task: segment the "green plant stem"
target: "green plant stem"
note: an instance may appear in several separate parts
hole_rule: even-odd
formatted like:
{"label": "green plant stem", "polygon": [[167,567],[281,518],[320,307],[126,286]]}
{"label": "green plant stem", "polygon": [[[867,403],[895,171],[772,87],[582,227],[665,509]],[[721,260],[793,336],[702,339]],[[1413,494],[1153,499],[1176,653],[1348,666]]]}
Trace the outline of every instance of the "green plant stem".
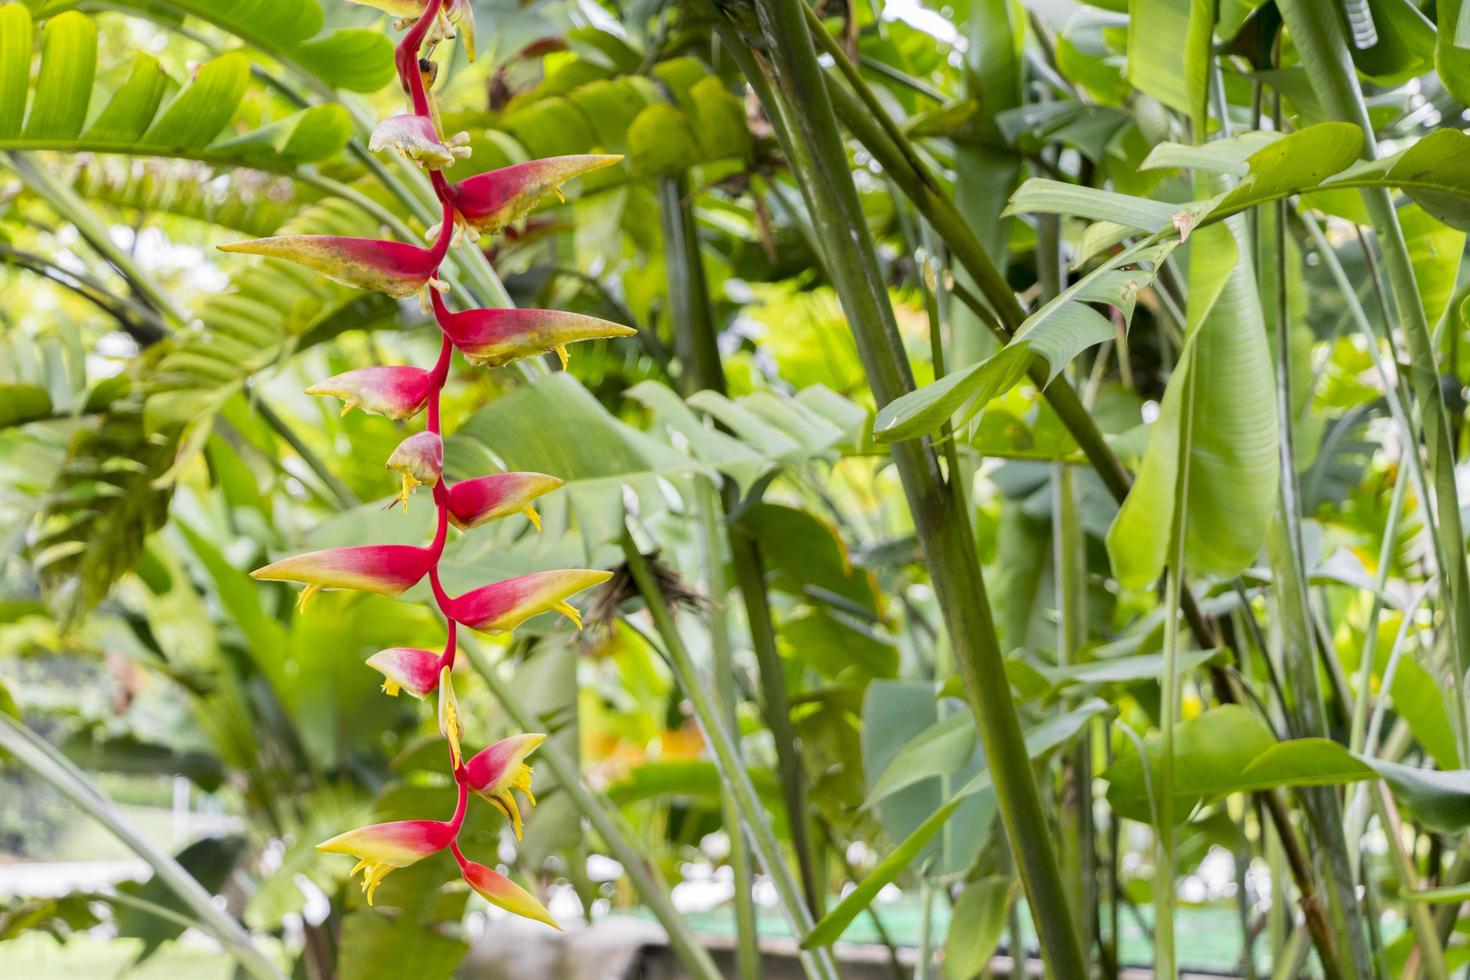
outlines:
{"label": "green plant stem", "polygon": [[249,935],[237,921],[216,906],[212,897],[175,859],[158,848],[128,821],[105,794],[76,766],[17,719],[0,711],[0,746],[69,799],[83,812],[97,821],[152,867],[159,879],[173,891],[229,950],[244,969],[259,980],[284,980],[284,976],[256,946]]}
{"label": "green plant stem", "polygon": [[[824,894],[816,872],[808,804],[798,738],[791,720],[784,665],[777,646],[777,636],[765,584],[764,562],[759,543],[729,519],[739,508],[738,488],[728,479],[722,483],[722,501],[732,570],[744,606],[752,645],[756,657],[765,718],[775,744],[777,764],[798,869],[807,903],[815,919],[822,914]],[[725,393],[726,387],[713,310],[685,178],[679,176],[659,178],[659,196],[676,345],[685,397],[700,389]]]}
{"label": "green plant stem", "polygon": [[[538,764],[546,766],[583,816],[602,839],[615,859],[620,863],[637,893],[667,932],[671,945],[687,969],[702,980],[721,980],[721,974],[685,918],[674,906],[655,865],[635,848],[615,808],[600,794],[594,792],[584,783],[577,765],[551,740],[540,745],[535,758]],[[542,723],[525,709],[523,699],[508,687],[473,638],[464,635],[460,640],[471,663],[501,707],[521,731],[537,731]]]}
{"label": "green plant stem", "polygon": [[[681,638],[667,601],[629,530],[625,529],[621,543],[628,569],[652,619],[678,683],[693,708],[696,719],[712,751],[723,780],[730,787],[748,834],[778,897],[783,915],[794,935],[801,936],[810,931],[814,923],[788,867],[761,802],[735,748],[734,738],[725,726]],[[800,958],[809,976],[833,980],[838,976],[829,949],[805,950]]]}
{"label": "green plant stem", "polygon": [[[1154,882],[1155,928],[1154,947],[1156,976],[1173,978],[1177,973],[1177,955],[1175,943],[1176,872],[1174,796],[1175,777],[1174,732],[1181,694],[1178,667],[1180,601],[1184,563],[1186,516],[1190,474],[1190,448],[1192,440],[1194,372],[1190,363],[1181,363],[1185,383],[1178,455],[1174,513],[1170,533],[1170,556],[1165,576],[1163,653],[1164,657],[1160,714],[1161,746],[1157,813],[1155,822],[1157,857]],[[1185,348],[1185,356],[1193,357],[1196,347],[1191,344]]]}
{"label": "green plant stem", "polygon": [[[732,732],[738,731],[738,695],[729,629],[727,599],[732,588],[726,573],[719,522],[721,505],[711,479],[697,478],[696,491],[700,517],[701,543],[705,558],[706,590],[713,599],[714,607],[710,614],[712,671],[724,722]],[[758,980],[760,968],[758,925],[753,902],[754,877],[748,837],[743,830],[734,796],[728,786],[721,785],[722,818],[730,843],[728,860],[732,871],[736,933],[736,977],[740,980]]]}
{"label": "green plant stem", "polygon": [[[1470,670],[1470,582],[1455,472],[1455,457],[1448,417],[1440,388],[1434,346],[1404,234],[1388,189],[1380,187],[1360,189],[1379,245],[1406,344],[1412,390],[1421,413],[1430,474],[1434,482],[1439,548],[1446,562],[1440,569],[1446,580],[1446,609],[1455,657],[1453,695],[1463,723],[1465,709],[1462,677]],[[1374,158],[1378,155],[1373,128],[1335,6],[1310,0],[1281,0],[1278,7],[1315,92],[1329,116],[1357,124],[1364,132],[1365,157]],[[1462,757],[1467,754],[1465,725],[1459,725]]]}
{"label": "green plant stem", "polygon": [[[1058,978],[1082,978],[1089,975],[1068,905],[1046,818],[1015,709],[970,528],[968,508],[944,482],[931,447],[913,439],[890,449],[902,482],[993,777],[1000,810],[1049,967]],[[880,407],[914,389],[913,380],[856,191],[826,85],[809,32],[801,0],[756,0],[756,13],[771,63],[779,102],[790,108],[783,116],[790,129],[791,168],[805,195],[825,251],[827,268],[852,329],[874,398]]]}
{"label": "green plant stem", "polygon": [[254,404],[264,420],[296,453],[329,490],[335,499],[338,507],[345,510],[358,506],[361,502],[352,491],[311,449],[290,426],[288,422],[267,403],[261,400],[255,400]]}
{"label": "green plant stem", "polygon": [[[1366,788],[1388,844],[1389,856],[1402,891],[1413,892],[1419,888],[1419,875],[1413,860],[1405,848],[1402,838],[1402,830],[1387,786],[1376,780],[1370,782]],[[1410,901],[1407,905],[1407,913],[1425,973],[1433,980],[1448,980],[1449,973],[1431,909],[1424,902]]]}
{"label": "green plant stem", "polygon": [[74,191],[43,166],[39,166],[28,153],[12,152],[7,155],[11,166],[26,185],[39,196],[64,220],[72,224],[93,249],[121,275],[164,320],[172,330],[179,330],[188,320],[188,316],[154,280],[142,270],[128,253],[113,242],[108,229]]}

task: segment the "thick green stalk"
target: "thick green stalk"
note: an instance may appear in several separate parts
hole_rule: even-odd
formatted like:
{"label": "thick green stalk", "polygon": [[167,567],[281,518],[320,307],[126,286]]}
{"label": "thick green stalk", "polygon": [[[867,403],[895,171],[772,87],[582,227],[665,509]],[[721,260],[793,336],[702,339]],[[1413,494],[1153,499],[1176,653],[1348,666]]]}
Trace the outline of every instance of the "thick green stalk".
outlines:
{"label": "thick green stalk", "polygon": [[237,921],[215,905],[213,898],[174,858],[159,849],[129,822],[83,772],[18,720],[0,711],[0,746],[63,794],[82,811],[96,820],[153,868],[158,878],[174,892],[226,947],[244,969],[259,980],[284,980],[284,975],[254,944],[249,935]]}
{"label": "thick green stalk", "polygon": [[[1446,580],[1448,620],[1457,667],[1453,674],[1461,679],[1470,668],[1470,581],[1454,470],[1455,460],[1447,413],[1440,388],[1433,342],[1403,231],[1388,190],[1380,187],[1360,189],[1381,251],[1407,349],[1412,389],[1422,415],[1430,472],[1435,484],[1439,547],[1447,563],[1440,568]],[[1315,92],[1328,116],[1358,124],[1364,132],[1366,157],[1377,157],[1376,140],[1335,5],[1309,0],[1280,0],[1278,7]],[[1464,693],[1458,680],[1453,689],[1460,712],[1464,713]]]}
{"label": "thick green stalk", "polygon": [[[616,810],[605,798],[587,787],[576,764],[554,742],[546,741],[539,747],[534,760],[551,771],[557,782],[608,847],[612,855],[622,866],[638,895],[668,933],[670,944],[691,974],[704,980],[721,980],[721,975],[704,946],[669,898],[669,888],[661,879],[655,865],[635,848]],[[461,639],[472,664],[502,708],[519,728],[526,731],[540,730],[540,720],[527,713],[522,699],[509,689],[481,649],[470,639]]]}
{"label": "thick green stalk", "polygon": [[[1097,905],[1095,828],[1093,818],[1092,773],[1093,739],[1085,731],[1066,758],[1064,796],[1061,810],[1064,872],[1085,950],[1093,947]],[[1081,503],[1076,469],[1068,464],[1058,464],[1052,469],[1055,489],[1054,530],[1058,617],[1058,659],[1063,665],[1076,663],[1087,638],[1087,555],[1080,508]],[[1064,700],[1064,708],[1075,707],[1075,697]]]}
{"label": "thick green stalk", "polygon": [[[1069,909],[1042,802],[1021,733],[970,528],[968,507],[947,488],[930,445],[913,440],[895,445],[891,451],[902,482],[948,630],[968,698],[990,764],[1001,814],[1035,921],[1044,957],[1056,977],[1086,978],[1087,968]],[[781,100],[789,107],[791,167],[806,197],[826,253],[827,268],[849,321],[874,398],[880,407],[915,388],[855,185],[800,0],[757,0],[755,7]]]}
{"label": "thick green stalk", "polygon": [[[805,936],[815,924],[788,867],[762,804],[736,749],[733,735],[726,727],[681,638],[667,599],[628,529],[624,531],[622,545],[628,569],[652,619],[678,683],[693,708],[698,723],[712,751],[722,778],[731,790],[748,834],[777,894],[782,913],[795,936]],[[824,948],[802,952],[801,960],[808,976],[836,980],[837,974],[830,950]]]}
{"label": "thick green stalk", "polygon": [[[1288,425],[1282,432],[1282,499],[1278,513],[1268,532],[1267,547],[1275,587],[1274,594],[1285,648],[1283,655],[1288,683],[1283,687],[1289,698],[1286,708],[1294,735],[1301,737],[1324,737],[1328,736],[1312,638],[1305,578],[1302,568],[1298,503],[1295,487],[1295,462]],[[1346,967],[1360,969],[1370,962],[1347,851],[1341,808],[1335,789],[1328,787],[1306,787],[1300,792],[1309,818],[1312,839],[1318,844],[1315,855],[1326,877],[1329,908]]]}
{"label": "thick green stalk", "polygon": [[[712,672],[724,720],[730,731],[738,731],[738,693],[734,669],[726,600],[719,598],[730,595],[731,584],[726,573],[720,522],[721,504],[711,480],[698,479],[696,489],[700,518],[701,543],[705,559],[705,586],[707,594],[713,597],[714,607],[709,616],[710,624]],[[748,837],[742,829],[737,806],[730,788],[721,786],[722,817],[730,842],[729,863],[732,870],[736,929],[736,977],[740,980],[758,980],[760,968],[758,925],[753,902],[754,877]]]}
{"label": "thick green stalk", "polygon": [[[816,874],[805,780],[796,732],[791,722],[786,679],[765,583],[764,563],[759,543],[727,520],[739,508],[738,489],[727,479],[722,486],[722,504],[726,519],[727,540],[735,581],[745,608],[751,641],[757,660],[764,712],[776,746],[778,771],[804,894],[814,917],[822,915],[823,890]],[[707,279],[700,252],[686,181],[681,176],[660,178],[659,194],[676,348],[681,367],[682,387],[686,396],[702,389],[725,393],[726,387]]]}
{"label": "thick green stalk", "polygon": [[[1175,780],[1174,733],[1181,695],[1178,668],[1180,601],[1183,588],[1184,551],[1193,421],[1193,388],[1195,375],[1192,363],[1185,362],[1180,365],[1186,387],[1182,400],[1184,406],[1179,441],[1174,513],[1170,533],[1170,555],[1165,576],[1163,666],[1160,723],[1162,738],[1157,810],[1155,823],[1157,860],[1154,878],[1155,932],[1155,974],[1164,978],[1177,975],[1175,936],[1176,879],[1174,790]],[[1184,355],[1193,358],[1196,347],[1190,344]]]}

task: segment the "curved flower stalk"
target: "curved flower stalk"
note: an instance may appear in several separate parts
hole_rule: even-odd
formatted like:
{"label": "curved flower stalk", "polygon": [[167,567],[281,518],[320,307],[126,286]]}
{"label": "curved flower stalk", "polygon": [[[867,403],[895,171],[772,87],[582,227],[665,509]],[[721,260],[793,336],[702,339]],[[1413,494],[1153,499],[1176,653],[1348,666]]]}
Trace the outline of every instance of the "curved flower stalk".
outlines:
{"label": "curved flower stalk", "polygon": [[570,342],[632,335],[628,327],[577,314],[542,310],[449,310],[437,272],[461,228],[494,233],[521,217],[568,179],[619,160],[614,156],[576,156],[524,163],[450,185],[440,171],[469,153],[467,134],[444,139],[428,91],[435,74],[427,54],[438,41],[458,35],[473,52],[473,18],[468,0],[357,0],[403,18],[408,32],[395,51],[395,62],[411,111],[382,121],[370,138],[373,151],[396,150],[426,168],[444,212],[430,246],[333,236],[284,236],[224,245],[221,249],[298,262],[337,282],[402,298],[419,293],[443,334],[438,360],[429,371],[413,366],[378,366],[348,371],[310,386],[307,393],[339,397],[345,413],[355,407],[402,422],[426,410],[425,430],[405,437],[385,463],[402,481],[396,498],[406,504],[415,487],[429,487],[437,513],[435,537],[427,546],[363,545],[312,552],[281,559],[251,573],[258,579],[302,583],[301,605],[322,589],[350,589],[395,596],[427,577],[447,628],[442,652],[398,646],[376,652],[366,663],[384,676],[382,691],[425,699],[436,693],[438,726],[447,744],[458,800],[451,820],[399,820],[350,830],[318,845],[319,850],[356,856],[370,905],[377,887],[390,872],[448,848],[466,883],[486,900],[517,915],[556,925],[540,902],[494,869],[468,859],[457,845],[469,798],[474,793],[501,812],[519,840],[523,819],[516,791],[533,807],[531,766],[525,761],[546,737],[535,732],[510,736],[465,759],[461,750],[462,728],[453,682],[458,625],[492,633],[509,632],[540,612],[559,611],[581,628],[580,613],[568,602],[575,594],[612,576],[597,569],[566,569],[537,572],[482,586],[455,598],[445,593],[438,571],[450,524],[465,532],[491,521],[522,513],[540,531],[533,500],[563,485],[557,477],[533,472],[491,474],[451,485],[444,477],[440,398],[456,348],[473,364],[497,366],[556,350],[565,367]]}

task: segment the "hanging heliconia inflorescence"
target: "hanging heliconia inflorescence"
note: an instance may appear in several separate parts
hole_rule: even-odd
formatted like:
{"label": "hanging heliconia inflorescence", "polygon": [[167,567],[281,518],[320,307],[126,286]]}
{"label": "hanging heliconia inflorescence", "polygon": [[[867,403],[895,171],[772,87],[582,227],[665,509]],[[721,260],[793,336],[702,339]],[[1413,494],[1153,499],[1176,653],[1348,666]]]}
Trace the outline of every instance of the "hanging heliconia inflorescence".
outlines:
{"label": "hanging heliconia inflorescence", "polygon": [[468,0],[361,0],[405,19],[397,26],[409,29],[396,51],[395,64],[412,111],[383,120],[371,135],[371,150],[396,149],[425,168],[442,207],[442,222],[429,230],[432,246],[333,236],[283,236],[226,245],[221,249],[296,261],[338,282],[403,298],[418,293],[426,311],[432,310],[443,336],[439,356],[432,369],[384,365],[349,371],[310,386],[308,393],[340,397],[344,413],[354,407],[402,421],[426,409],[426,430],[404,439],[386,462],[400,476],[403,505],[415,486],[429,486],[437,511],[436,535],[428,546],[368,545],[330,549],[287,558],[254,571],[255,579],[302,582],[301,607],[321,589],[352,589],[393,596],[427,576],[448,632],[442,652],[400,647],[381,650],[366,662],[384,675],[383,691],[392,696],[403,690],[421,700],[437,692],[439,728],[446,740],[459,800],[451,819],[388,822],[351,830],[318,845],[320,850],[356,856],[369,903],[387,873],[449,848],[466,882],[489,902],[519,915],[556,925],[540,902],[496,870],[466,858],[457,842],[471,792],[502,812],[519,838],[523,819],[513,789],[534,806],[527,756],[545,739],[542,734],[522,734],[501,740],[466,760],[460,751],[461,730],[452,680],[458,624],[489,633],[507,632],[536,614],[555,609],[581,625],[570,596],[611,577],[604,570],[568,569],[528,574],[450,597],[442,587],[438,567],[451,522],[461,531],[520,512],[541,528],[532,500],[562,485],[556,477],[530,472],[499,473],[448,485],[443,475],[440,397],[456,347],[470,363],[494,366],[555,350],[566,365],[566,345],[574,341],[631,335],[632,329],[588,316],[548,310],[496,309],[449,311],[437,273],[452,244],[504,229],[570,178],[621,159],[613,155],[581,155],[531,161],[449,184],[441,170],[469,154],[467,134],[444,139],[429,94],[435,68],[427,56],[439,41],[459,35],[473,59],[473,20]]}

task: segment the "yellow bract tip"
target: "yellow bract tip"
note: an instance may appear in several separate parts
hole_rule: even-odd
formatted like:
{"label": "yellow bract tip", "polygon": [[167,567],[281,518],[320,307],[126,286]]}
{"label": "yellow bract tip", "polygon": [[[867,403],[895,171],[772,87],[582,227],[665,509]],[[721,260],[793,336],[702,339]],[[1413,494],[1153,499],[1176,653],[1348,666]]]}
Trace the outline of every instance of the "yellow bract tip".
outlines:
{"label": "yellow bract tip", "polygon": [[583,628],[581,616],[578,610],[565,600],[555,602],[551,608],[561,613],[571,620],[579,631]]}
{"label": "yellow bract tip", "polygon": [[536,510],[528,504],[521,508],[521,513],[525,515],[538,533],[542,532],[542,522],[540,517]]}

